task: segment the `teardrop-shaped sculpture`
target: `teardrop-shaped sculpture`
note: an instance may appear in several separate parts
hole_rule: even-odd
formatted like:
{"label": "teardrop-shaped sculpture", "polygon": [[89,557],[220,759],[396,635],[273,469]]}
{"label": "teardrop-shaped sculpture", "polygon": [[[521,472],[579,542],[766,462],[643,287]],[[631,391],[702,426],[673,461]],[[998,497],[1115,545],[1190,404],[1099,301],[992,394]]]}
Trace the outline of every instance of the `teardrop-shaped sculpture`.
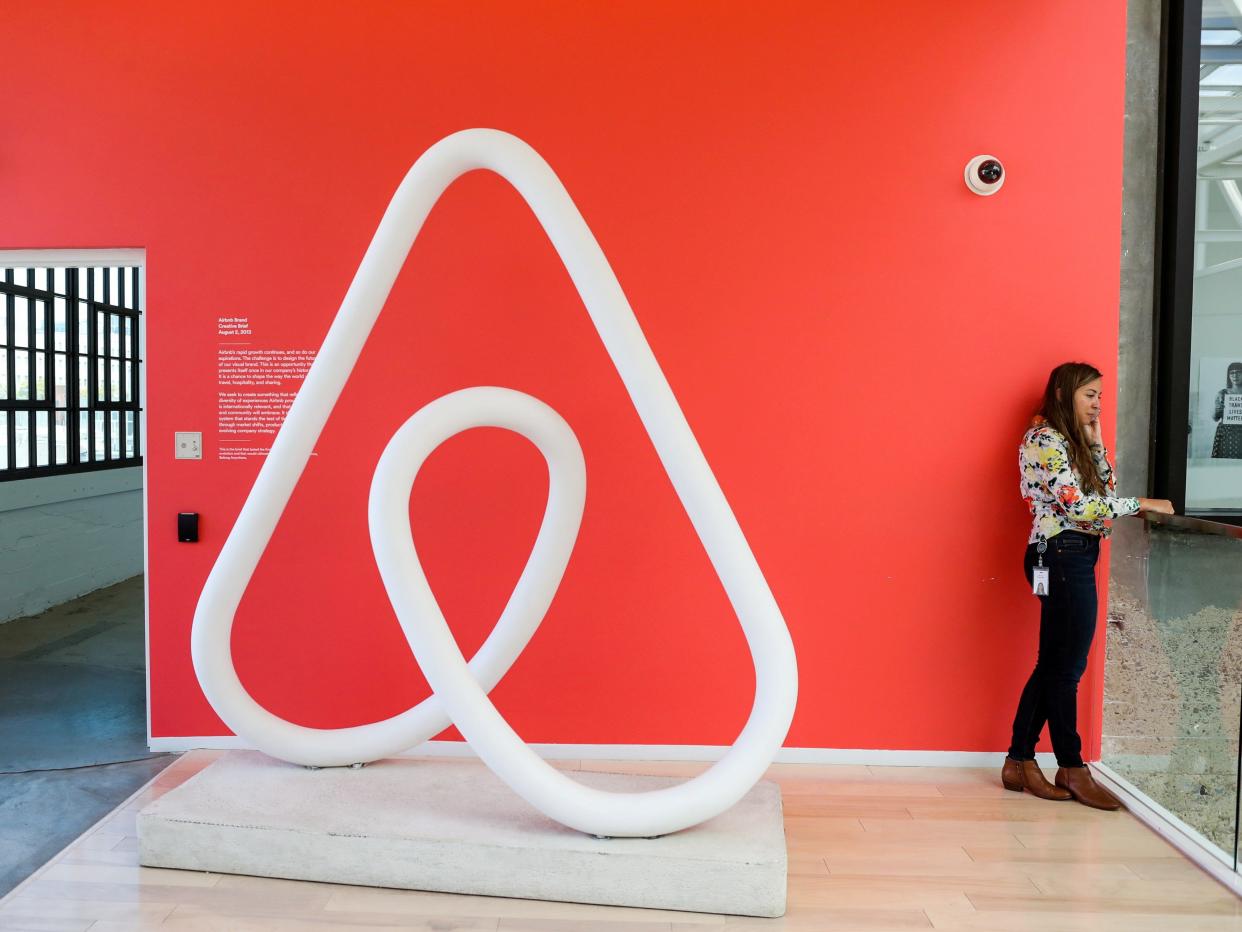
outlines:
{"label": "teardrop-shaped sculpture", "polygon": [[[605,257],[572,200],[546,162],[519,138],[494,130],[476,129],[456,133],[435,144],[414,164],[395,194],[321,347],[203,589],[195,615],[191,640],[194,667],[208,701],[234,732],[271,755],[300,764],[330,766],[377,759],[407,749],[441,731],[451,720],[489,767],[521,796],[559,823],[602,836],[656,836],[698,824],[730,808],[758,781],[785,739],[797,700],[797,671],[793,645],[777,604]],[[234,613],[426,216],[453,180],[475,169],[488,169],[507,179],[526,200],[562,259],[739,619],[754,661],[757,685],[751,714],[736,742],[719,761],[697,777],[673,787],[642,793],[610,793],[583,786],[541,760],[511,729],[485,696],[524,647],[545,613],[563,574],[581,517],[585,480],[580,448],[559,414],[531,397],[502,388],[470,388],[438,399],[417,412],[394,436],[376,468],[369,505],[372,545],[388,593],[410,645],[435,695],[413,708],[382,722],[342,729],[314,729],[289,723],[257,705],[240,683],[232,663],[230,637]],[[456,646],[420,567],[408,523],[409,492],[422,461],[446,438],[475,426],[499,426],[520,432],[539,447],[550,467],[549,500],[533,552],[495,629],[469,665]]]}

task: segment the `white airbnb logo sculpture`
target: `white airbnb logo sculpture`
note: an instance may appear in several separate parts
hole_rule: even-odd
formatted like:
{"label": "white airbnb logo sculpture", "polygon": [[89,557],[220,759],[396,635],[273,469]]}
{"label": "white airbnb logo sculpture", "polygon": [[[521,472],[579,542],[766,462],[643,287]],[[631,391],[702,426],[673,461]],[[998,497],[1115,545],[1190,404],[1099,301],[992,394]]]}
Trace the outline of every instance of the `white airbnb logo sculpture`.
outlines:
{"label": "white airbnb logo sculpture", "polygon": [[[475,129],[452,134],[425,151],[399,186],[200,596],[192,628],[192,660],[206,698],[233,731],[273,757],[304,765],[333,766],[376,760],[418,745],[454,723],[485,763],[517,793],[548,816],[570,827],[599,836],[657,836],[696,825],[730,808],[758,781],[785,739],[797,701],[797,670],[793,646],[778,606],[600,247],[556,175],[535,151],[516,137],[495,130]],[[369,493],[369,528],[374,554],[397,618],[435,695],[385,721],[339,729],[310,729],[279,718],[257,704],[238,679],[231,657],[230,635],[235,611],[427,214],[454,179],[475,169],[488,169],[507,179],[527,201],[562,258],[741,623],[755,664],[756,688],[753,710],[739,737],[723,758],[701,775],[674,787],[642,793],[611,793],[583,786],[544,762],[515,734],[487,697],[540,625],[561,579],[578,533],[585,497],[585,465],[575,435],[556,411],[531,396],[504,388],[474,387],[447,395],[421,408],[396,432],[379,461]],[[454,434],[483,425],[513,430],[536,444],[548,463],[549,501],[532,553],[495,629],[468,664],[452,637],[419,563],[408,518],[409,496],[419,468],[432,451]]]}

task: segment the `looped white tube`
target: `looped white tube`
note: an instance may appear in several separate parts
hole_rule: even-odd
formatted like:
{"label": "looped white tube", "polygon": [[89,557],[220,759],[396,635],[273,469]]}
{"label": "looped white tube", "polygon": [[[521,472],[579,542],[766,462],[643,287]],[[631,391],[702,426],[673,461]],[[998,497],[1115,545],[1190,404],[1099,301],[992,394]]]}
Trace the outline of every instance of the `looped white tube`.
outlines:
{"label": "looped white tube", "polygon": [[[208,700],[232,730],[269,754],[300,764],[333,765],[376,759],[420,742],[453,721],[486,763],[519,794],[552,818],[587,833],[614,836],[651,836],[677,831],[713,817],[736,803],[759,779],[784,740],[796,705],[797,671],[792,642],[772,594],[599,246],[552,169],[523,141],[495,130],[475,129],[447,136],[418,159],[397,190],[204,588],[195,616],[191,641],[195,669]],[[255,704],[236,676],[230,654],[230,634],[235,610],[422,224],[442,193],[460,174],[487,168],[507,179],[526,200],[563,260],[741,623],[755,665],[756,689],[751,715],[734,745],[721,760],[696,778],[669,789],[637,794],[611,794],[581,786],[545,764],[515,735],[486,697],[537,627],[562,576],[572,543],[572,454],[554,412],[528,396],[502,389],[470,389],[441,398],[416,414],[392,439],[374,476],[369,513],[376,560],[408,640],[436,696],[384,722],[344,729],[309,729],[284,721]],[[420,463],[447,435],[485,424],[508,427],[530,437],[546,456],[550,472],[549,503],[536,545],[498,626],[468,666],[453,641],[418,564],[408,526],[408,494]]]}
{"label": "looped white tube", "polygon": [[[489,692],[517,659],[542,621],[562,579],[578,533],[584,506],[586,476],[581,450],[571,429],[553,409],[529,396],[499,388],[473,388],[442,397],[421,409],[403,428],[441,424],[445,412],[472,411],[473,419],[457,419],[458,427],[439,436],[446,438],[474,426],[504,426],[533,440],[549,464],[549,494],[544,516],[531,553],[497,624],[469,664],[470,674]],[[336,766],[388,757],[429,740],[452,723],[435,695],[408,710],[383,721],[348,728],[320,729],[297,725],[272,714],[255,702],[238,679],[229,649],[233,613],[214,609],[221,587],[236,588],[220,578],[214,588],[210,577],[196,613],[192,635],[192,654],[200,683],[213,707],[234,731],[274,757],[309,766]],[[405,517],[405,534],[409,538],[408,505],[410,483],[406,484],[405,503],[393,518]],[[409,635],[408,619],[398,616]]]}

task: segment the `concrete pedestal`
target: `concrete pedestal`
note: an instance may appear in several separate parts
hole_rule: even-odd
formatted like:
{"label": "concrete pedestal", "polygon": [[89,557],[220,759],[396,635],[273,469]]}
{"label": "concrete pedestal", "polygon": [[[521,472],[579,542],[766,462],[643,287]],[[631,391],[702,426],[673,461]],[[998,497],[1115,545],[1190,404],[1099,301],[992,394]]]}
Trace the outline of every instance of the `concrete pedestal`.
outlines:
{"label": "concrete pedestal", "polygon": [[[785,912],[787,861],[779,787],[763,781],[731,810],[699,826],[657,839],[597,839],[558,825],[528,805],[479,762],[393,759],[354,769],[310,770],[279,762],[257,752],[231,752],[144,809],[137,818],[142,865],[431,891],[772,917]],[[675,778],[576,772],[574,778],[603,789],[634,792],[681,782]]]}

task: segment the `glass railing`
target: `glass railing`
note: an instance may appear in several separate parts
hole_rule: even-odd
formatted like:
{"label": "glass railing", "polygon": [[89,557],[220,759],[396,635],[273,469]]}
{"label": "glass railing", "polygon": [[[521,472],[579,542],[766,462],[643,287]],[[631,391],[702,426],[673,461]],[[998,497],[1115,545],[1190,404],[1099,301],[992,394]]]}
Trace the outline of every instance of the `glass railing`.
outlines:
{"label": "glass railing", "polygon": [[1242,528],[1194,518],[1147,516],[1117,520],[1112,543],[1101,763],[1158,807],[1162,807],[1225,865],[1238,869],[1239,749],[1242,718]]}

